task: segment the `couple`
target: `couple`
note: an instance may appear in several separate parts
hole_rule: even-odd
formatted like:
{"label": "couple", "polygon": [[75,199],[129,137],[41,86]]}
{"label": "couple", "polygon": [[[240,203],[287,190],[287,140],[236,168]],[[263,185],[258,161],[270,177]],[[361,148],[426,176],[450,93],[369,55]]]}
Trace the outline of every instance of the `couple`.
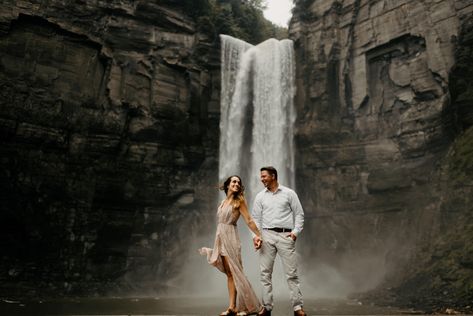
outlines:
{"label": "couple", "polygon": [[[224,183],[223,188],[227,198],[219,205],[217,213],[218,223],[214,248],[201,248],[200,253],[207,256],[208,262],[227,275],[227,279],[230,303],[228,309],[220,315],[225,316],[256,314],[260,316],[271,316],[271,311],[273,307],[272,282],[272,274],[276,254],[279,254],[290,291],[295,316],[307,316],[302,308],[303,303],[297,274],[295,244],[298,234],[302,231],[304,219],[303,209],[296,193],[292,190],[279,184],[277,180],[277,170],[273,167],[263,167],[260,171],[261,180],[266,189],[256,195],[251,218],[243,193],[244,187],[239,176],[231,176]],[[241,215],[254,235],[253,242],[255,249],[259,249],[261,280],[263,288],[263,304],[261,305],[251,285],[243,272],[240,242],[236,224]]]}

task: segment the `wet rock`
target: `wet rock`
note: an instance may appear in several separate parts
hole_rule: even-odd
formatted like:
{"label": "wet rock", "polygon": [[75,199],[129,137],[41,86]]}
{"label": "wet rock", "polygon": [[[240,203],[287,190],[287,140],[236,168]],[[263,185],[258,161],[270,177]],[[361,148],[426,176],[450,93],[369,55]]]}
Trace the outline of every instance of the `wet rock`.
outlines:
{"label": "wet rock", "polygon": [[[156,4],[145,1],[77,1],[72,5],[66,1],[56,0],[43,4],[33,1],[6,1],[0,14],[0,112],[1,147],[0,200],[3,260],[0,266],[1,290],[19,296],[34,292],[42,295],[101,294],[125,294],[132,291],[155,292],[166,287],[167,281],[180,267],[171,263],[177,252],[189,247],[188,238],[180,238],[171,250],[165,247],[173,237],[168,227],[185,226],[189,241],[199,229],[198,218],[206,217],[199,212],[211,210],[216,192],[208,190],[217,180],[217,149],[214,145],[218,136],[219,64],[203,62],[219,60],[217,47],[208,34],[198,33],[194,19],[187,14],[179,3]],[[217,108],[210,112],[210,104]],[[138,239],[138,235],[152,237]]]}
{"label": "wet rock", "polygon": [[[471,173],[469,149],[471,118],[471,15],[473,4],[463,1],[436,1],[427,3],[407,1],[310,1],[297,1],[290,27],[290,36],[295,40],[297,80],[297,187],[309,219],[304,232],[307,252],[317,254],[318,259],[338,268],[360,292],[369,289],[366,281],[357,279],[359,274],[373,277],[375,271],[383,271],[371,286],[385,282],[383,286],[393,288],[392,293],[379,296],[399,298],[397,303],[435,310],[440,306],[465,306],[471,299],[471,271],[461,265],[470,261],[446,249],[460,240],[458,248],[465,252],[471,235],[470,186]],[[346,262],[355,262],[362,256],[382,265],[344,266]],[[454,174],[448,166],[456,165]],[[445,218],[449,218],[451,225],[445,225]],[[439,250],[443,255],[432,257]],[[461,179],[453,185],[453,178]]]}

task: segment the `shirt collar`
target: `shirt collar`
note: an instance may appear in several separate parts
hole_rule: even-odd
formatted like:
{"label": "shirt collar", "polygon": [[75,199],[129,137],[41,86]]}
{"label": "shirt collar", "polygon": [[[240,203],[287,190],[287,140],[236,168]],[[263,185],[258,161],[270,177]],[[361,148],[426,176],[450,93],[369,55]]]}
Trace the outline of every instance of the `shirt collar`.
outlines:
{"label": "shirt collar", "polygon": [[270,191],[266,186],[265,188],[265,192],[273,193],[274,194],[278,192],[278,191],[282,191],[282,187],[284,187],[280,184],[279,183],[277,190],[274,192]]}

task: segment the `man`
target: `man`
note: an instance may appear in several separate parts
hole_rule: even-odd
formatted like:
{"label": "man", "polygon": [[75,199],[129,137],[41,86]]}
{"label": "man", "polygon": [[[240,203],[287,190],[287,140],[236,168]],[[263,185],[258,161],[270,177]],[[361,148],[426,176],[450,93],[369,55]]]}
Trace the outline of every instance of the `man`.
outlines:
{"label": "man", "polygon": [[296,239],[303,229],[304,217],[304,213],[301,204],[297,195],[294,191],[278,183],[277,175],[277,171],[274,167],[268,166],[260,169],[261,180],[266,189],[257,194],[255,198],[253,210],[253,218],[262,233],[262,238],[254,236],[253,240],[255,248],[260,250],[260,262],[261,280],[263,288],[263,309],[257,314],[260,316],[271,316],[271,311],[273,307],[272,280],[272,275],[276,254],[279,254],[286,277],[289,288],[295,316],[307,316],[303,309],[303,304],[297,272],[297,268],[295,246]]}

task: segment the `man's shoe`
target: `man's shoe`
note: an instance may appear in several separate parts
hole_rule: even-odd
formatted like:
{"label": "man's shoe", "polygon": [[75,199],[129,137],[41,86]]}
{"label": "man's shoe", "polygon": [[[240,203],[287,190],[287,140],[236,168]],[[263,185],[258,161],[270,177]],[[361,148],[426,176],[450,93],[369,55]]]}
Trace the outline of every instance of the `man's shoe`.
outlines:
{"label": "man's shoe", "polygon": [[271,316],[271,311],[267,310],[266,308],[262,307],[262,308],[258,313],[257,315],[260,316]]}
{"label": "man's shoe", "polygon": [[296,311],[294,311],[294,316],[307,316],[307,315],[302,308]]}

